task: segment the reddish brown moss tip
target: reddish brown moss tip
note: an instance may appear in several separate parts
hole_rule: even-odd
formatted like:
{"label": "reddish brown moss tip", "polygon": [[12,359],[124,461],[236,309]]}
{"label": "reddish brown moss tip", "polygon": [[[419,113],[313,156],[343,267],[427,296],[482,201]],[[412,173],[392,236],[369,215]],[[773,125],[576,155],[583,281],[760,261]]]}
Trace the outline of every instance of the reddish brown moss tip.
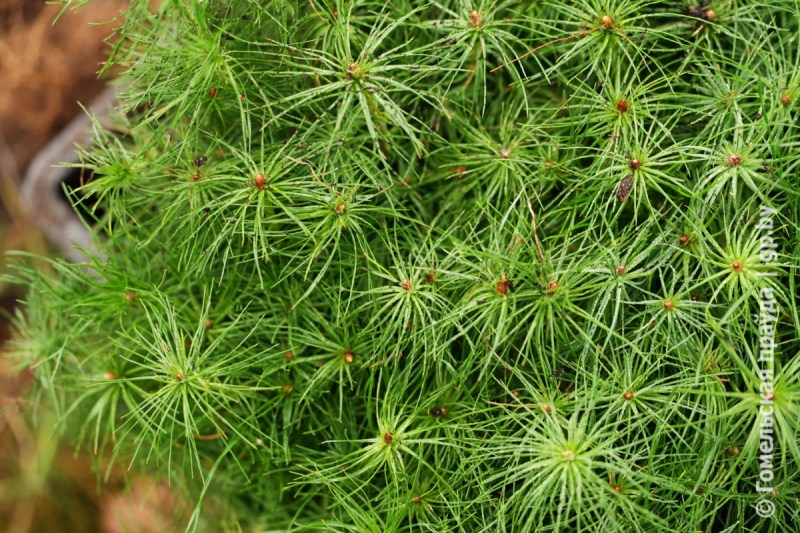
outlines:
{"label": "reddish brown moss tip", "polygon": [[470,26],[474,27],[478,27],[482,24],[482,20],[477,10],[473,10],[470,14]]}
{"label": "reddish brown moss tip", "polygon": [[508,290],[508,281],[506,275],[501,275],[499,281],[497,284],[497,292],[502,295],[507,294]]}
{"label": "reddish brown moss tip", "polygon": [[346,70],[347,75],[352,79],[357,79],[361,77],[362,71],[360,67],[357,63],[353,62],[349,64]]}
{"label": "reddish brown moss tip", "polygon": [[254,182],[255,185],[258,190],[262,190],[266,187],[266,182],[265,178],[263,174],[260,173],[255,175]]}

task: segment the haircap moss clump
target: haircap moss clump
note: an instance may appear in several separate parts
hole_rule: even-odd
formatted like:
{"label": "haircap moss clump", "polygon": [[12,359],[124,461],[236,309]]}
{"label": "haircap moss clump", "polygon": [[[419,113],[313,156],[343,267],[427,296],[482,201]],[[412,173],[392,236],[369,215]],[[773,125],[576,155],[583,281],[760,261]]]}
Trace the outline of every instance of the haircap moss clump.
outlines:
{"label": "haircap moss clump", "polygon": [[[466,532],[775,531],[796,519],[800,348],[796,278],[800,240],[798,95],[800,79],[798,5],[787,1],[685,5],[680,2],[510,2],[322,0],[131,1],[104,71],[114,66],[123,88],[113,130],[96,126],[93,145],[80,152],[88,180],[71,199],[96,202],[87,220],[99,251],[82,266],[55,260],[49,275],[21,266],[15,280],[30,287],[9,353],[38,377],[31,396],[61,417],[63,433],[100,459],[167,480],[198,506],[187,531],[407,531]],[[770,476],[763,473],[761,426],[773,422]],[[757,515],[755,505],[766,500],[774,507],[773,522]]]}

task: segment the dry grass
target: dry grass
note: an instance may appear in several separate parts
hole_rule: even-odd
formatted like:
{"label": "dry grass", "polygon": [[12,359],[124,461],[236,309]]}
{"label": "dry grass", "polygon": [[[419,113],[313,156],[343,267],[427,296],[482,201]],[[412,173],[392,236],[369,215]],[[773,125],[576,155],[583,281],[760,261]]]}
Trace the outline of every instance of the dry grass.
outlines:
{"label": "dry grass", "polygon": [[[40,253],[47,251],[40,236],[28,219],[16,187],[30,161],[44,145],[81,111],[78,102],[89,103],[104,89],[106,83],[96,77],[109,48],[103,41],[110,33],[113,25],[90,26],[91,22],[107,21],[118,15],[124,3],[113,0],[95,0],[77,12],[65,12],[57,23],[52,24],[62,7],[45,4],[44,0],[0,0],[0,209],[0,252],[9,249],[23,249]],[[114,472],[101,492],[89,458],[60,445],[54,434],[53,422],[46,409],[39,410],[38,425],[32,423],[28,401],[22,399],[30,384],[30,372],[16,375],[0,352],[0,533],[151,533],[174,530],[176,517],[186,510],[166,486],[141,479],[126,482],[120,472]],[[13,309],[17,295],[7,292],[8,287],[0,284],[0,305],[7,310]],[[8,338],[7,321],[0,317],[0,346]]]}
{"label": "dry grass", "polygon": [[112,25],[91,26],[90,23],[110,20],[119,14],[122,3],[114,0],[96,0],[76,12],[67,11],[56,24],[52,24],[62,7],[54,5],[46,5],[44,1],[16,0],[0,0],[0,77],[3,81],[0,93],[0,133],[13,154],[18,171],[22,173],[37,151],[61,128],[80,112],[78,101],[89,102],[104,88],[104,82],[96,77],[109,47],[102,41],[111,33]]}

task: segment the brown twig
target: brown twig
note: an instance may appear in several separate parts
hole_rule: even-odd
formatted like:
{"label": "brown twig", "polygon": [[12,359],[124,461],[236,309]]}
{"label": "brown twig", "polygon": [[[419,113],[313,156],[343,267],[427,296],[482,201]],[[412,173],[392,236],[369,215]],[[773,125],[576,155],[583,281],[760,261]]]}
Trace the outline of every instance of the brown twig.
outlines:
{"label": "brown twig", "polygon": [[377,362],[370,365],[370,368],[374,368],[379,365],[383,364],[392,359],[397,359],[401,356],[389,356]]}
{"label": "brown twig", "polygon": [[535,214],[532,208],[529,198],[527,200],[527,205],[532,216],[532,223],[534,235],[534,238],[540,260],[544,263],[545,260],[537,232]]}
{"label": "brown twig", "polygon": [[221,433],[215,433],[217,434],[209,435],[195,435],[194,438],[198,440],[215,440],[221,437]]}
{"label": "brown twig", "polygon": [[514,369],[501,358],[494,350],[486,337],[486,335],[482,333],[482,336],[484,341],[490,349],[490,350],[494,355],[507,369],[513,373]]}
{"label": "brown twig", "polygon": [[310,169],[315,180],[335,194],[342,197],[342,193],[338,192],[320,179],[317,176],[313,167],[310,163],[292,158],[291,156],[285,155],[286,158],[298,164],[307,165]]}
{"label": "brown twig", "polygon": [[325,20],[326,20],[318,11],[313,1],[314,0],[309,0],[309,2],[312,8],[319,18],[324,21]]}
{"label": "brown twig", "polygon": [[475,75],[477,70],[477,62],[474,67],[471,71],[467,79],[464,84],[463,89],[467,89],[470,84],[474,78]]}
{"label": "brown twig", "polygon": [[534,408],[538,407],[538,405],[534,404],[533,405],[519,404],[510,404],[494,402],[489,401],[485,399],[484,398],[484,402],[488,403],[488,404],[496,406],[511,407],[520,408],[520,407],[533,409]]}
{"label": "brown twig", "polygon": [[492,73],[499,69],[516,62],[524,58],[538,50],[556,42],[567,40],[585,35],[602,28],[599,27],[566,37],[561,38],[551,41],[531,50],[524,54],[502,65],[501,65],[490,71]]}

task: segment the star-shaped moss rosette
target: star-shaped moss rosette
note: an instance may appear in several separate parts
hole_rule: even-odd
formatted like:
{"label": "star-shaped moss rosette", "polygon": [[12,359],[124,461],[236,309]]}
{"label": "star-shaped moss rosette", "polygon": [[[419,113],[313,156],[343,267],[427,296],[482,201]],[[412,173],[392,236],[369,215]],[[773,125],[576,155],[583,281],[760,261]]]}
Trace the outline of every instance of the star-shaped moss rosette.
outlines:
{"label": "star-shaped moss rosette", "polygon": [[[84,183],[67,197],[80,204],[97,252],[83,266],[50,259],[48,272],[34,270],[20,254],[11,280],[28,289],[5,353],[37,379],[22,407],[31,418],[47,409],[59,422],[59,434],[103,466],[166,480],[196,506],[186,531],[261,531],[478,532],[760,531],[790,523],[796,499],[799,325],[794,274],[799,265],[797,189],[798,15],[793,3],[578,2],[305,0],[160,3],[131,0],[103,72],[120,76],[120,106],[108,128],[95,119],[93,143],[80,151]],[[773,490],[759,494],[762,401],[773,401]],[[760,497],[776,506],[776,520],[764,522],[752,511]],[[762,341],[773,359],[761,360]]]}

